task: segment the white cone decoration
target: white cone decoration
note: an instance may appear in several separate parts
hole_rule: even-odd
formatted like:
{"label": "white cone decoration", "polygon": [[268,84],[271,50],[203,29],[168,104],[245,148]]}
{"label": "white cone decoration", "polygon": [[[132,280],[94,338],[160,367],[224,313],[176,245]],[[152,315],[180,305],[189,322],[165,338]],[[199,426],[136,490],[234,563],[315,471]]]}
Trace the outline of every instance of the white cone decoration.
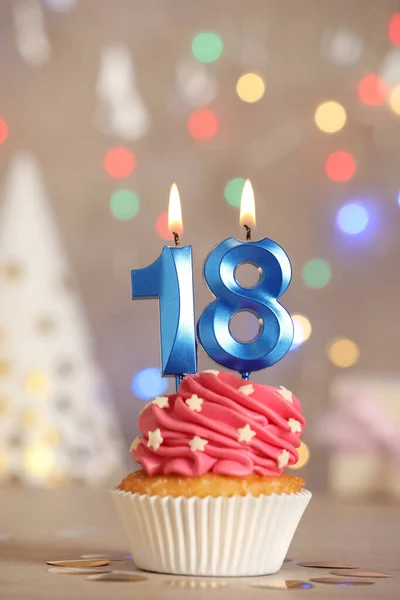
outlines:
{"label": "white cone decoration", "polygon": [[206,66],[193,58],[189,57],[179,62],[176,67],[176,85],[179,93],[182,97],[190,106],[195,107],[205,106],[213,101],[217,95],[218,91],[218,83],[215,77],[210,74]]}
{"label": "white cone decoration", "polygon": [[51,55],[51,46],[45,32],[43,11],[39,0],[16,0],[13,6],[15,37],[17,49],[22,59],[30,66],[40,66],[47,62]]}
{"label": "white cone decoration", "polygon": [[136,86],[135,70],[132,58],[128,46],[117,44],[106,47],[101,56],[100,71],[97,86],[98,101],[95,111],[95,125],[104,133],[118,137],[124,140],[130,140],[134,141],[142,139],[150,131],[151,121],[150,115]]}
{"label": "white cone decoration", "polygon": [[62,248],[36,160],[30,154],[19,154],[12,159],[3,192],[0,219],[0,481],[15,478],[26,483],[47,487],[56,486],[66,481],[77,480],[86,483],[100,483],[117,478],[122,464],[121,440],[115,415],[102,374],[94,360],[88,327],[78,295],[72,288],[68,272],[67,260]]}

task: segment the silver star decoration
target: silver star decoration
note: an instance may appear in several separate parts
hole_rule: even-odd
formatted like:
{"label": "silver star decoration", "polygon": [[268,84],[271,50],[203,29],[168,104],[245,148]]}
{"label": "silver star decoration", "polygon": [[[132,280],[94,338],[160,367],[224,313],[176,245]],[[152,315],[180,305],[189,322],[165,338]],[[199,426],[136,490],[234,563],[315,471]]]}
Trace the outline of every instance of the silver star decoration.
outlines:
{"label": "silver star decoration", "polygon": [[132,443],[130,447],[130,452],[137,449],[140,446],[141,442],[141,438],[142,437],[138,436],[132,441]]}
{"label": "silver star decoration", "polygon": [[161,435],[161,432],[159,428],[158,428],[153,431],[149,431],[148,434],[148,438],[147,447],[151,448],[156,451],[161,445],[163,441],[163,439]]}
{"label": "silver star decoration", "polygon": [[164,408],[169,407],[169,401],[168,397],[164,396],[162,397],[155,397],[153,401],[152,400],[152,404],[154,404],[161,408]]}
{"label": "silver star decoration", "polygon": [[277,461],[278,467],[281,469],[287,466],[290,456],[289,452],[285,449],[279,454]]}
{"label": "silver star decoration", "polygon": [[244,442],[249,443],[256,434],[253,430],[251,430],[250,426],[251,425],[247,424],[243,427],[238,429],[238,441],[240,442]]}
{"label": "silver star decoration", "polygon": [[288,424],[290,429],[292,433],[301,433],[301,423],[298,421],[292,418],[291,417],[288,421]]}
{"label": "silver star decoration", "polygon": [[245,395],[250,395],[254,392],[254,388],[252,384],[249,384],[242,386],[237,390],[240,392],[244,394]]}
{"label": "silver star decoration", "polygon": [[216,375],[214,376],[218,376],[220,372],[221,371],[210,369],[206,370],[204,370],[203,373],[210,373]]}
{"label": "silver star decoration", "polygon": [[208,442],[208,441],[196,435],[188,442],[188,443],[192,451],[193,452],[200,451],[204,451],[205,447]]}
{"label": "silver star decoration", "polygon": [[283,386],[280,386],[280,389],[278,390],[278,394],[280,394],[284,399],[292,404],[293,404],[293,396],[292,392],[287,389]]}
{"label": "silver star decoration", "polygon": [[195,394],[193,394],[190,398],[186,399],[185,402],[189,407],[192,411],[201,412],[202,408],[202,405],[204,401],[203,399],[199,397]]}

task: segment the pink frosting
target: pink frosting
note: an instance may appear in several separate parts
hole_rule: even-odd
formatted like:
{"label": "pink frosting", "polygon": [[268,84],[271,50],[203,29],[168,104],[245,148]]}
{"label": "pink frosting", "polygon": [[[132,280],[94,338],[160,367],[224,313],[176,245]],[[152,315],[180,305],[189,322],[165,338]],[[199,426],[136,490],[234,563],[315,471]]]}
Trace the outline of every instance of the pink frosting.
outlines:
{"label": "pink frosting", "polygon": [[[140,415],[139,427],[142,434],[132,450],[133,459],[144,468],[148,475],[165,474],[176,474],[184,476],[200,476],[208,472],[232,476],[242,477],[252,474],[264,476],[281,474],[284,467],[298,461],[297,448],[300,444],[300,438],[305,426],[305,420],[302,414],[299,400],[284,388],[278,388],[246,381],[234,374],[222,372],[218,374],[204,372],[199,375],[191,375],[184,378],[177,393],[155,401],[147,405]],[[243,392],[238,390],[245,385]]]}

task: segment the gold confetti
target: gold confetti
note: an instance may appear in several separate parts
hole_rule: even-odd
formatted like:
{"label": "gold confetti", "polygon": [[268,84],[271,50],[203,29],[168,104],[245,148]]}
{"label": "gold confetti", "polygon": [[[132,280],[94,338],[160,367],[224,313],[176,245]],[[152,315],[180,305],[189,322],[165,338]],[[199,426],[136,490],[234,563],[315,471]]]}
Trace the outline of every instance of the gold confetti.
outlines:
{"label": "gold confetti", "polygon": [[70,560],[53,560],[47,561],[48,566],[49,565],[60,567],[101,567],[109,564],[109,560],[105,559],[91,560],[74,559]]}
{"label": "gold confetti", "polygon": [[143,582],[148,581],[148,578],[140,575],[138,575],[134,572],[113,571],[113,572],[101,574],[97,574],[89,575],[86,579],[93,581],[122,581],[139,582]]}
{"label": "gold confetti", "polygon": [[338,569],[359,569],[360,566],[347,563],[334,561],[317,561],[313,562],[311,561],[309,562],[298,563],[297,562],[298,566],[314,568]]}
{"label": "gold confetti", "polygon": [[[47,572],[51,573],[62,574],[93,574],[93,568],[66,567],[54,567],[56,566],[47,568]],[[96,573],[109,573],[113,571],[111,569],[101,568],[96,568]]]}
{"label": "gold confetti", "polygon": [[354,585],[370,585],[375,583],[374,581],[370,581],[361,579],[354,579],[354,580],[334,578],[322,577],[320,578],[311,578],[310,581],[318,583],[322,583],[335,585],[348,586],[350,587]]}
{"label": "gold confetti", "polygon": [[331,571],[331,574],[343,577],[349,577],[353,578],[354,577],[359,578],[357,577],[366,578],[391,578],[394,576],[387,573],[368,571],[358,570],[354,570],[349,572],[342,570],[336,571]]}
{"label": "gold confetti", "polygon": [[30,395],[38,397],[42,397],[48,394],[50,387],[50,380],[47,374],[43,372],[38,371],[30,373],[26,379],[25,386],[26,384],[26,390]]}

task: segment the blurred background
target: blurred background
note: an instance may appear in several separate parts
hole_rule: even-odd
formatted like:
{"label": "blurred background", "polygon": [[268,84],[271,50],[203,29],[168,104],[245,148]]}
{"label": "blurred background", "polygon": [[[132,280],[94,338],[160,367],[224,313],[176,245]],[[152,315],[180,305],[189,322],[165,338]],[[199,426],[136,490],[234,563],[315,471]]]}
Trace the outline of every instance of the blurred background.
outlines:
{"label": "blurred background", "polygon": [[[400,333],[398,267],[400,256],[400,2],[393,0],[309,0],[300,2],[148,0],[2,0],[0,7],[0,188],[0,479],[54,488],[74,480],[89,484],[133,466],[127,449],[135,436],[138,415],[148,398],[174,389],[174,381],[160,379],[159,327],[156,301],[131,302],[130,271],[151,264],[170,241],[166,218],[170,185],[176,180],[181,194],[184,226],[181,243],[193,246],[196,315],[213,299],[202,278],[202,265],[211,248],[227,237],[243,237],[238,210],[244,180],[250,177],[256,195],[257,227],[252,239],[270,237],[285,248],[292,262],[293,280],[282,301],[295,321],[295,342],[280,364],[253,374],[254,381],[286,386],[301,399],[308,423],[298,465],[312,490],[396,500],[400,495],[400,384],[397,342]],[[253,338],[254,321],[244,316],[237,324],[239,338]],[[199,346],[199,370],[214,367]]]}

